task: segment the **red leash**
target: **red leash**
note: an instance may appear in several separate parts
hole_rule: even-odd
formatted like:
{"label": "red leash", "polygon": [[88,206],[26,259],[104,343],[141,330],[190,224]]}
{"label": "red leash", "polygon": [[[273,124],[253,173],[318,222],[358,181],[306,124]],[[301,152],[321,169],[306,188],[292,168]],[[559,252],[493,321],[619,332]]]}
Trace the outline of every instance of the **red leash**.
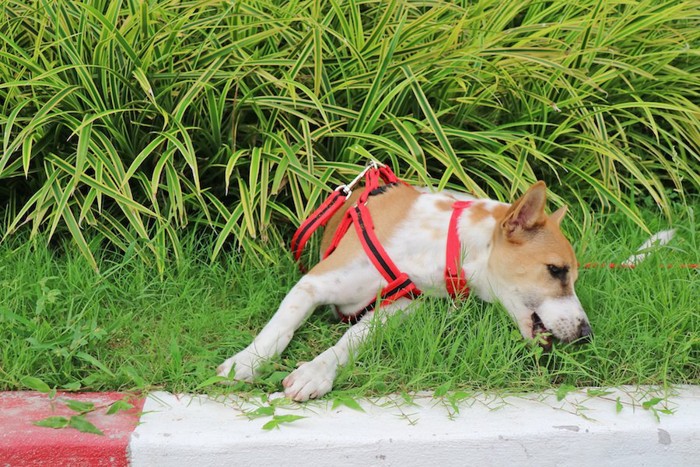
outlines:
{"label": "red leash", "polygon": [[[633,269],[638,266],[634,264],[612,263],[587,263],[580,267],[584,269]],[[698,269],[699,265],[695,263],[672,264],[663,264],[659,265],[660,268],[665,269],[677,268],[682,269]]]}

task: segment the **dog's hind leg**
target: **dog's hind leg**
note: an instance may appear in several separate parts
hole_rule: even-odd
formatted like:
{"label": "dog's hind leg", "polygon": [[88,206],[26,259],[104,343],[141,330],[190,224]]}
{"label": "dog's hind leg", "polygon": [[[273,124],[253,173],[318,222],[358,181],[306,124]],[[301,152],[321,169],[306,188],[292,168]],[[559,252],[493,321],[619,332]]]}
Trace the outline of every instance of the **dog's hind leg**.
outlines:
{"label": "dog's hind leg", "polygon": [[[286,396],[296,401],[305,401],[309,399],[321,397],[332,389],[337,370],[341,366],[346,364],[351,356],[356,353],[361,344],[365,341],[371,329],[375,312],[369,312],[361,320],[347,331],[336,344],[320,354],[310,362],[304,363],[283,380]],[[391,315],[408,309],[413,301],[403,298],[391,304],[381,308],[376,312],[382,323]]]}

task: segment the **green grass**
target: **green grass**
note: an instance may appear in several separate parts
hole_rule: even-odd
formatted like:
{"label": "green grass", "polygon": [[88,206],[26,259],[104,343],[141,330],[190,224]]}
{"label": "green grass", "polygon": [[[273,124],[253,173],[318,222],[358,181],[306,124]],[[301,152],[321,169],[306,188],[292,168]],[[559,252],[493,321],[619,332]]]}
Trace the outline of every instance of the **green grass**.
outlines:
{"label": "green grass", "polygon": [[[165,269],[163,276],[134,256],[110,255],[96,243],[93,247],[101,272],[97,275],[78,250],[17,239],[0,246],[0,390],[21,389],[24,376],[36,376],[53,387],[92,390],[143,390],[161,388],[172,391],[230,391],[205,384],[221,361],[246,346],[275,310],[280,300],[300,275],[287,252],[280,248],[268,252],[279,259],[263,268],[239,260],[239,253],[227,252],[212,264],[209,260],[210,241],[192,236],[183,241],[183,260]],[[576,289],[594,328],[595,338],[589,346],[556,345],[550,355],[525,343],[502,307],[470,299],[453,309],[446,300],[424,299],[410,319],[392,319],[374,334],[357,359],[340,372],[335,390],[366,395],[440,388],[532,391],[563,384],[578,386],[610,386],[624,384],[700,384],[700,278],[698,269],[659,267],[665,264],[700,263],[700,231],[694,216],[699,204],[693,208],[679,208],[673,220],[679,236],[634,270],[583,269]],[[620,262],[632,253],[647,235],[620,213],[596,216],[593,227],[573,236],[580,262]],[[278,390],[282,376],[332,344],[347,329],[326,310],[318,310],[298,332],[288,350],[269,366],[269,371],[253,389]],[[669,227],[665,218],[643,207],[646,222],[655,230]],[[235,390],[251,390],[245,384]]]}
{"label": "green grass", "polygon": [[[559,346],[548,356],[524,344],[502,309],[469,300],[449,314],[444,302],[425,300],[411,320],[393,320],[371,340],[359,360],[340,373],[338,387],[372,393],[444,386],[536,389],[563,382],[577,385],[698,382],[698,270],[659,269],[659,262],[698,262],[699,241],[693,212],[700,189],[700,32],[697,2],[692,0],[577,0],[572,2],[426,1],[249,0],[229,2],[186,0],[5,0],[0,7],[0,387],[18,389],[26,375],[38,376],[53,386],[90,389],[146,389],[193,390],[208,379],[219,362],[251,341],[298,275],[283,246],[290,231],[334,185],[352,178],[371,156],[389,163],[403,179],[511,200],[537,178],[552,186],[553,203],[573,206],[569,224],[582,261],[621,261],[648,233],[673,219],[680,229],[679,239],[634,271],[583,270],[578,289],[597,333],[593,344],[585,347]],[[280,375],[329,346],[345,329],[321,311],[301,330],[288,352],[272,364],[265,388],[278,387]]]}

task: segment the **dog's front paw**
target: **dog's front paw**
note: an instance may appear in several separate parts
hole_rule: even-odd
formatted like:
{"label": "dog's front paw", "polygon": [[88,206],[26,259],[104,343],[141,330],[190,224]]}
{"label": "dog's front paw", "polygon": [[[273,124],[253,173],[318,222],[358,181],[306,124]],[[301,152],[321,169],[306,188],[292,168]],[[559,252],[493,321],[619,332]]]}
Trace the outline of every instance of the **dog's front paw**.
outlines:
{"label": "dog's front paw", "polygon": [[255,353],[247,349],[245,349],[232,357],[224,361],[217,369],[217,376],[228,377],[232,369],[235,369],[233,380],[240,381],[252,382],[257,375],[257,370],[263,359]]}
{"label": "dog's front paw", "polygon": [[285,395],[295,401],[300,402],[315,398],[321,397],[330,391],[332,388],[338,364],[327,362],[319,356],[312,361],[303,364],[283,380],[283,385],[285,388]]}

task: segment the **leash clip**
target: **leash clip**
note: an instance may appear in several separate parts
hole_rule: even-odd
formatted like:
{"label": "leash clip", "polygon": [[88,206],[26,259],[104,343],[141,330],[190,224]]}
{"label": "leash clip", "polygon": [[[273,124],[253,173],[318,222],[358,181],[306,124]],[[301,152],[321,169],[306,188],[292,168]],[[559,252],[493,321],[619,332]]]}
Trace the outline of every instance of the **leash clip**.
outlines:
{"label": "leash clip", "polygon": [[341,185],[336,188],[335,191],[343,191],[343,192],[347,198],[352,194],[352,190],[354,186],[362,180],[368,171],[373,170],[377,170],[381,167],[385,167],[385,164],[374,160],[370,160],[365,167],[350,183]]}

